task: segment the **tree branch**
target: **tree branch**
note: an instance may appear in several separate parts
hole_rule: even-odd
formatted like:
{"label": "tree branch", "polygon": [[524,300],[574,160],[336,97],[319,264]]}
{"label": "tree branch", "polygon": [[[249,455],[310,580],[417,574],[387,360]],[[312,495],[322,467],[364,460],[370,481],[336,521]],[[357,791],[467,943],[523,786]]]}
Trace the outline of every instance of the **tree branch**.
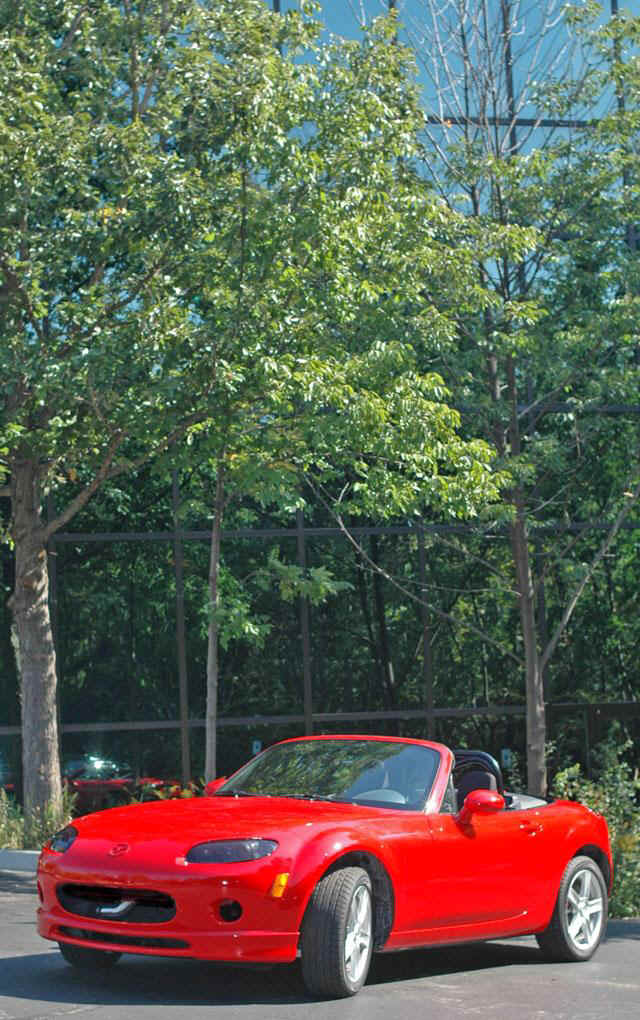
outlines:
{"label": "tree branch", "polygon": [[[160,21],[155,46],[156,50],[160,49],[166,42],[166,37],[171,26],[169,11],[169,6],[167,0],[163,0],[160,15]],[[144,89],[144,93],[139,105],[139,116],[143,117],[147,110],[152,98],[154,88],[159,78],[159,68],[152,69]]]}
{"label": "tree branch", "polygon": [[127,28],[130,36],[130,59],[129,64],[130,68],[131,88],[131,117],[134,122],[138,118],[139,110],[139,104],[138,63],[138,56],[136,43],[132,26],[132,13],[130,0],[124,0],[124,6],[126,17]]}
{"label": "tree branch", "polygon": [[[156,275],[162,267],[169,249],[168,245],[157,261],[137,283],[133,290],[124,297],[104,307],[92,325],[86,330],[81,333],[77,330],[73,331],[73,336],[82,339],[90,338],[97,327],[106,320],[117,314],[138,298],[143,289]],[[59,356],[65,356],[72,350],[71,345],[67,344],[61,351]],[[93,280],[100,267],[97,267],[90,282],[99,282],[99,279]]]}
{"label": "tree branch", "polygon": [[44,543],[48,541],[52,535],[72,519],[87,503],[108,477],[113,459],[119,447],[127,436],[119,430],[113,437],[108,447],[106,455],[100,468],[90,483],[71,501],[60,515],[48,523],[44,531]]}
{"label": "tree branch", "polygon": [[186,433],[192,425],[205,421],[210,415],[203,412],[195,412],[186,419],[155,446],[150,449],[133,461],[125,461],[112,467],[108,472],[104,480],[110,480],[128,472],[134,472],[160,453],[164,452]]}
{"label": "tree branch", "polygon": [[54,54],[56,59],[58,60],[65,56],[71,47],[75,38],[79,27],[84,16],[89,11],[86,5],[79,9],[72,22],[66,34],[60,47]]}
{"label": "tree branch", "polygon": [[590,565],[584,577],[577,586],[566,607],[559,623],[540,660],[540,669],[544,670],[549,662],[566,627],[572,616],[580,596],[615,539],[625,519],[640,497],[640,481],[629,495],[625,504],[618,514],[607,536]]}
{"label": "tree branch", "polygon": [[522,668],[524,663],[514,654],[489,637],[471,623],[461,621],[430,603],[426,603],[423,599],[416,595],[371,559],[363,548],[346,526],[341,516],[328,502],[308,475],[307,480],[314,492],[318,495],[326,509],[332,514],[342,532],[370,569],[383,577],[394,587],[412,601],[422,605],[427,605],[430,612],[457,627],[475,634],[482,641],[497,650],[501,655],[509,658]]}
{"label": "tree branch", "polygon": [[0,265],[6,278],[8,289],[16,294],[27,314],[27,317],[38,338],[43,345],[45,344],[45,337],[43,333],[41,325],[34,312],[29,296],[25,291],[17,274],[13,271],[4,254],[0,254]]}

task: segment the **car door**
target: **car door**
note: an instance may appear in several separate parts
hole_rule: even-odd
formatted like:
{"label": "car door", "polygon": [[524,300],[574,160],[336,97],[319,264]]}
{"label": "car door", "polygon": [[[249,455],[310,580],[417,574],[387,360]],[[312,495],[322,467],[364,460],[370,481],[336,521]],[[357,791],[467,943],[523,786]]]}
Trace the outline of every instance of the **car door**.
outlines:
{"label": "car door", "polygon": [[473,815],[469,824],[461,824],[456,815],[444,813],[423,816],[423,821],[415,826],[412,839],[404,847],[404,879],[398,920],[408,945],[446,939],[478,938],[527,930],[530,894],[541,870],[540,855],[544,853],[544,824],[540,811],[502,811],[489,815]]}
{"label": "car door", "polygon": [[469,824],[461,824],[455,815],[442,814],[429,817],[432,839],[424,888],[425,895],[424,910],[430,924],[440,926],[498,922],[515,920],[526,914],[530,875],[535,866],[535,857],[542,827],[537,819],[522,817],[524,813],[503,810],[491,815],[473,815]]}

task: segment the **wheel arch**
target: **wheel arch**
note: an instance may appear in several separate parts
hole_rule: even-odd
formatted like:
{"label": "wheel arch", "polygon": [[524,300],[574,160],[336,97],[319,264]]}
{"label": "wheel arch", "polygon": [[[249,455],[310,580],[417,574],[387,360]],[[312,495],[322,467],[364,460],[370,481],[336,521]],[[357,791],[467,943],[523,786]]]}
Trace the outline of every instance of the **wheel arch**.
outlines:
{"label": "wheel arch", "polygon": [[612,877],[612,873],[610,863],[608,857],[601,848],[594,844],[586,844],[575,850],[572,857],[585,856],[593,860],[599,867],[603,875],[608,892],[611,893]]}
{"label": "wheel arch", "polygon": [[[395,899],[392,881],[386,868],[376,855],[366,850],[354,849],[346,852],[332,861],[317,878],[315,884],[327,875],[346,867],[361,867],[368,873],[372,886],[374,910],[374,951],[383,947],[391,931],[395,912]],[[309,908],[310,896],[305,908],[305,917]]]}

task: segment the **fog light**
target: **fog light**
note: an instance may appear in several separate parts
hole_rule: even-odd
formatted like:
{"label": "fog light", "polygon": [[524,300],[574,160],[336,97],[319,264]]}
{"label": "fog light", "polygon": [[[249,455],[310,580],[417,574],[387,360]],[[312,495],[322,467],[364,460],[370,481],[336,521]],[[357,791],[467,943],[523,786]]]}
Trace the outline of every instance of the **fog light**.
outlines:
{"label": "fog light", "polygon": [[225,900],[220,903],[218,910],[221,919],[226,922],[232,922],[236,921],[241,917],[243,912],[241,904],[235,900]]}

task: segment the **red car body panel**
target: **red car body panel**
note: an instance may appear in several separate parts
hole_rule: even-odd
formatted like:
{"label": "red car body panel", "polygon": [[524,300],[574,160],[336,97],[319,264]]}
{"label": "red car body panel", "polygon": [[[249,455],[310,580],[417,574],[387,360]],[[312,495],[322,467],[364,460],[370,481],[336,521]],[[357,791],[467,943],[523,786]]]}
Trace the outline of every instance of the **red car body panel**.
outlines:
{"label": "red car body panel", "polygon": [[[46,938],[104,949],[229,961],[286,962],[296,958],[305,910],[318,880],[348,854],[373,863],[380,875],[386,874],[392,893],[392,921],[381,950],[531,933],[543,929],[550,921],[561,876],[568,861],[585,847],[608,862],[609,881],[613,870],[605,820],[576,803],[562,802],[520,810],[504,810],[488,815],[475,814],[466,825],[456,815],[439,812],[453,763],[452,751],[438,743],[399,739],[404,744],[423,744],[440,754],[440,763],[424,811],[276,797],[211,797],[153,802],[100,812],[74,821],[79,836],[64,854],[44,848],[38,868],[38,931]],[[147,891],[168,895],[176,902],[175,917],[162,922],[144,923],[71,913],[60,903],[59,890],[67,885]],[[279,845],[269,857],[237,863],[190,863],[184,859],[192,846],[214,839],[273,839]],[[237,920],[225,920],[220,911],[222,903],[239,902],[243,912]],[[274,879],[285,872],[289,877],[283,896],[273,896]],[[350,736],[317,739],[394,739]]]}

